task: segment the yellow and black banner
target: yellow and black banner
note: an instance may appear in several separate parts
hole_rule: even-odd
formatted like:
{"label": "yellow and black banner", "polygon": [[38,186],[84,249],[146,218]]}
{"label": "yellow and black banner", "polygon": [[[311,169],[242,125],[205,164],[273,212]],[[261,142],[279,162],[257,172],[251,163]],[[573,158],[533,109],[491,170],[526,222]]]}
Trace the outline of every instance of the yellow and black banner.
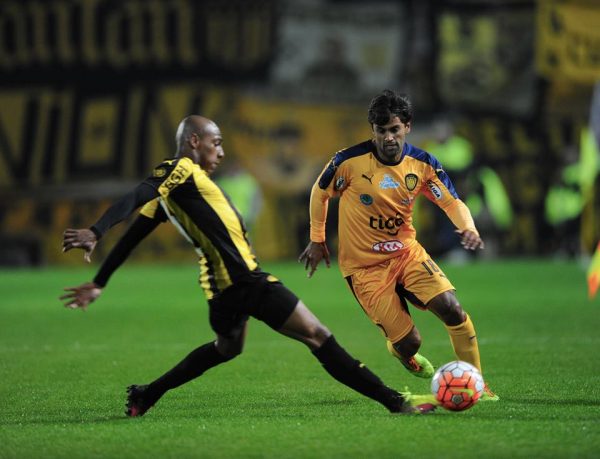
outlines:
{"label": "yellow and black banner", "polygon": [[449,107],[469,110],[501,113],[514,116],[531,116],[535,109],[536,95],[536,78],[533,57],[533,48],[535,13],[534,3],[529,2],[508,2],[462,1],[444,2],[436,16],[437,38],[436,84],[441,101]]}
{"label": "yellow and black banner", "polygon": [[169,77],[213,78],[222,81],[240,81],[266,77],[275,51],[275,28],[278,12],[276,0],[260,0],[249,3],[243,0],[202,0],[71,0],[65,1],[3,0],[0,4],[0,68],[3,84],[33,82],[64,84],[70,82],[81,82],[88,79],[101,80],[106,88],[125,77],[129,80],[153,80]]}
{"label": "yellow and black banner", "polygon": [[568,80],[579,83],[592,84],[600,80],[600,10],[597,2],[555,1],[538,1],[537,24],[537,37],[536,62],[538,71],[548,79],[553,80]]}

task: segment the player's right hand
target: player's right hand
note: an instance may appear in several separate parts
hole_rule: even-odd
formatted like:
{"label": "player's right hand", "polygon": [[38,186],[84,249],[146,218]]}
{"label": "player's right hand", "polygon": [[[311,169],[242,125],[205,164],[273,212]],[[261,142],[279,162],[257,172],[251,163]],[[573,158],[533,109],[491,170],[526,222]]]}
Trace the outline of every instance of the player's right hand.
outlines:
{"label": "player's right hand", "polygon": [[309,270],[307,277],[311,278],[317,268],[318,264],[324,259],[328,268],[330,267],[330,257],[326,242],[319,243],[311,241],[300,255],[298,261],[301,262],[305,262],[305,270]]}
{"label": "player's right hand", "polygon": [[92,282],[88,282],[76,287],[70,287],[64,288],[64,291],[68,292],[60,297],[59,299],[64,301],[64,306],[71,309],[86,309],[88,305],[95,301],[102,293],[102,289],[96,284]]}
{"label": "player's right hand", "polygon": [[84,260],[89,263],[91,260],[91,255],[97,243],[97,239],[95,233],[88,229],[66,229],[63,234],[62,252],[66,252],[74,248],[80,248],[85,251],[84,256]]}

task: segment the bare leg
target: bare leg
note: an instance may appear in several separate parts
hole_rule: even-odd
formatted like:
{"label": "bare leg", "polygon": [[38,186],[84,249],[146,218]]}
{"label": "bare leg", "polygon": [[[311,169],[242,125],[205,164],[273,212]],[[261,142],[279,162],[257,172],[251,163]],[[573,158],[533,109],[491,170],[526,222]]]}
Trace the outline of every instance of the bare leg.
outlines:
{"label": "bare leg", "polygon": [[321,347],[326,340],[331,336],[331,333],[305,305],[302,301],[299,301],[291,315],[284,324],[278,331],[287,336],[302,342],[308,346],[313,351]]}

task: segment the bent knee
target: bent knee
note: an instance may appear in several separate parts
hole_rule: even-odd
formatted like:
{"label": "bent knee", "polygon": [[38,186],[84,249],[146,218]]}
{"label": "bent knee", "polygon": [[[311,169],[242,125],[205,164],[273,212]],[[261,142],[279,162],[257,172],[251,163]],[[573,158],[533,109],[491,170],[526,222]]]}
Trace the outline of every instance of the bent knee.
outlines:
{"label": "bent knee", "polygon": [[230,360],[238,356],[243,352],[243,348],[225,348],[225,349],[217,347],[218,351],[223,357],[228,359],[229,360]]}
{"label": "bent knee", "polygon": [[216,345],[217,350],[223,357],[228,359],[232,359],[240,355],[243,351],[243,344],[224,342],[220,342],[218,339],[215,345]]}
{"label": "bent knee", "polygon": [[317,322],[308,327],[306,338],[311,341],[315,343],[317,346],[321,346],[331,335],[331,333],[328,328],[319,322]]}
{"label": "bent knee", "polygon": [[462,323],[466,320],[466,314],[462,308],[458,300],[453,292],[445,292],[436,296],[427,304],[427,308],[433,312],[447,325],[458,325]]}

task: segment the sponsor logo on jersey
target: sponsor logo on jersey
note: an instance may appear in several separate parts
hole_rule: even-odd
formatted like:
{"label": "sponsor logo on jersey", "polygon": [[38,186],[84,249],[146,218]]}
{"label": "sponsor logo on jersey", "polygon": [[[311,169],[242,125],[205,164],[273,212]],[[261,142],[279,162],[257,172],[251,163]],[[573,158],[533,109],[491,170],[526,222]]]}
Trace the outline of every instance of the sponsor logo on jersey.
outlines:
{"label": "sponsor logo on jersey", "polygon": [[188,169],[181,164],[175,168],[175,169],[169,176],[165,182],[163,182],[163,186],[165,186],[168,190],[172,190],[174,188],[179,185],[179,184],[186,175],[188,175]]}
{"label": "sponsor logo on jersey", "polygon": [[416,187],[418,182],[418,176],[412,173],[410,173],[405,176],[405,182],[406,186],[409,191],[413,191]]}
{"label": "sponsor logo on jersey", "polygon": [[443,195],[441,189],[431,180],[427,182],[427,185],[429,189],[435,198],[437,200],[441,199]]}
{"label": "sponsor logo on jersey", "polygon": [[411,204],[414,199],[413,197],[407,197],[409,198],[405,198],[401,199],[400,203],[407,206],[411,205]]}
{"label": "sponsor logo on jersey", "polygon": [[165,176],[166,172],[166,169],[160,167],[153,170],[153,177],[155,177],[159,178]]}
{"label": "sponsor logo on jersey", "polygon": [[382,180],[380,181],[379,186],[382,189],[394,189],[400,187],[399,183],[394,180],[389,174],[385,174]]}
{"label": "sponsor logo on jersey", "polygon": [[361,203],[367,206],[369,206],[373,203],[373,199],[371,195],[367,194],[362,194],[361,193],[360,198]]}
{"label": "sponsor logo on jersey", "polygon": [[403,243],[397,240],[391,240],[387,241],[375,242],[372,246],[373,251],[377,252],[388,253],[398,251],[404,247]]}
{"label": "sponsor logo on jersey", "polygon": [[389,234],[394,236],[399,233],[399,228],[404,222],[404,221],[399,213],[396,213],[396,215],[392,217],[387,217],[380,215],[376,217],[371,216],[369,220],[369,226],[374,229],[379,230],[385,231]]}
{"label": "sponsor logo on jersey", "polygon": [[334,185],[334,190],[340,190],[344,185],[345,181],[344,177],[340,176],[341,177],[338,177]]}

